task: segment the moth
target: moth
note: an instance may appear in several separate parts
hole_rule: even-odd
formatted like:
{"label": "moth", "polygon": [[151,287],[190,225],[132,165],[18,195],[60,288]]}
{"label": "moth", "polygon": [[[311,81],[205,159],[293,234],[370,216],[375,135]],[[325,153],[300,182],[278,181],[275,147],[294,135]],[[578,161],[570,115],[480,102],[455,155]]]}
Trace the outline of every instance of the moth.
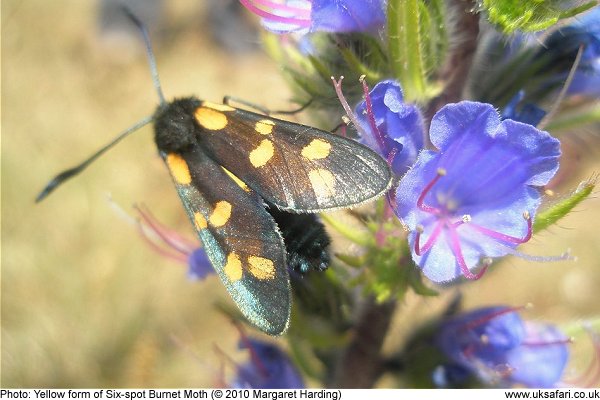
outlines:
{"label": "moth", "polygon": [[245,317],[262,331],[272,335],[282,334],[288,328],[292,303],[288,265],[298,260],[288,260],[288,252],[274,215],[281,221],[290,220],[280,213],[315,213],[360,205],[385,193],[391,185],[392,175],[386,161],[373,151],[353,140],[308,126],[233,107],[228,104],[214,103],[191,97],[165,101],[160,87],[156,65],[145,25],[127,9],[127,14],[143,33],[152,72],[160,103],[154,114],[140,121],[80,165],[61,173],[46,186],[36,200],[41,200],[65,180],[78,173],[123,137],[152,121],[157,148],[169,171],[186,212],[204,247],[209,259],[229,293]]}

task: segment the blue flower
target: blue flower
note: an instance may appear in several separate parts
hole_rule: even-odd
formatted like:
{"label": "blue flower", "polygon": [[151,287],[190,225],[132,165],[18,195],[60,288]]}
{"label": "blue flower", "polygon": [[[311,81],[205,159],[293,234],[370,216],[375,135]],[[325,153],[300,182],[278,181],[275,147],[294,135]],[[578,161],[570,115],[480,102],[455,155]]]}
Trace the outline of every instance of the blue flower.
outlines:
{"label": "blue flower", "polygon": [[243,336],[239,343],[239,348],[250,350],[250,361],[238,367],[237,375],[233,382],[232,387],[236,387],[262,389],[278,389],[305,388],[304,383],[302,378],[285,353],[276,346],[268,342],[261,341]]}
{"label": "blue flower", "polygon": [[549,40],[556,44],[559,48],[571,46],[576,50],[582,45],[582,54],[580,63],[574,76],[573,80],[568,89],[568,93],[572,95],[579,94],[597,98],[600,97],[600,7],[595,7],[593,10],[576,19],[573,24],[555,33]]}
{"label": "blue flower", "polygon": [[411,104],[404,103],[402,89],[396,81],[387,80],[378,83],[370,92],[366,100],[358,104],[355,109],[355,115],[365,134],[361,135],[360,141],[376,151],[390,162],[393,172],[398,176],[402,176],[415,162],[419,151],[424,147],[424,132],[422,116],[418,108]]}
{"label": "blue flower", "polygon": [[546,184],[558,170],[559,142],[548,134],[529,125],[510,120],[501,121],[495,109],[489,104],[464,101],[460,103],[446,105],[431,119],[430,140],[439,151],[424,150],[420,153],[415,164],[400,181],[396,193],[396,212],[410,231],[408,237],[412,250],[412,257],[429,279],[435,282],[446,282],[461,276],[471,279],[478,279],[486,268],[476,274],[472,272],[482,260],[488,265],[491,258],[514,253],[514,248],[530,239],[532,232],[532,221],[542,199],[538,187]]}
{"label": "blue flower", "polygon": [[281,2],[266,0],[239,0],[247,9],[261,17],[263,26],[274,33],[307,32],[315,32],[319,31],[343,33],[348,32],[365,32],[376,33],[383,28],[386,19],[385,14],[385,0],[288,0]]}
{"label": "blue flower", "polygon": [[204,248],[197,248],[190,253],[189,253],[187,262],[188,266],[188,271],[187,275],[190,280],[203,280],[208,276],[215,273],[215,271],[211,264],[209,259]]}
{"label": "blue flower", "polygon": [[[533,45],[537,45],[539,49],[535,54],[532,62],[537,63],[553,75],[543,83],[548,86],[562,86],[575,61],[577,54],[581,47],[582,55],[572,80],[567,90],[568,95],[583,95],[596,98],[600,97],[600,7],[596,7],[581,16],[574,17],[571,24],[561,27],[550,34],[540,47],[537,41],[533,41]],[[544,71],[541,70],[539,74],[543,76]]]}
{"label": "blue flower", "polygon": [[514,96],[504,108],[501,115],[502,119],[511,119],[515,121],[522,122],[530,125],[537,126],[547,113],[544,110],[531,103],[527,103],[521,104],[525,97],[525,93],[522,89]]}
{"label": "blue flower", "polygon": [[[466,370],[486,383],[504,386],[519,385],[530,387],[552,387],[558,384],[564,371],[568,358],[568,347],[569,339],[553,325],[540,323],[524,322],[514,308],[503,306],[485,308],[450,318],[442,323],[436,338],[436,344],[450,361],[443,369],[450,371]],[[451,378],[447,377],[440,378],[438,370],[436,381],[445,383]],[[453,379],[466,379],[464,374],[453,374]],[[453,384],[461,383],[454,380]]]}

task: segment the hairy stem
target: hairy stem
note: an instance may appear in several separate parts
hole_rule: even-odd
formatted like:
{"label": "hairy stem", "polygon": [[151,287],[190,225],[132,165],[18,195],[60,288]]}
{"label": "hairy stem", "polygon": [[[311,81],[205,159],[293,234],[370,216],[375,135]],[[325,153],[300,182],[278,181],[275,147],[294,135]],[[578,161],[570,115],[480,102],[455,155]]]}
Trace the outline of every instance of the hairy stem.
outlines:
{"label": "hairy stem", "polygon": [[430,121],[434,114],[442,107],[446,104],[461,101],[463,92],[477,47],[477,41],[479,33],[479,15],[475,12],[477,5],[475,1],[469,0],[452,0],[448,8],[453,8],[457,19],[454,25],[454,37],[459,38],[460,42],[451,44],[448,56],[439,74],[439,78],[444,84],[444,89],[442,93],[431,101],[428,106],[426,112],[426,120]]}
{"label": "hairy stem", "polygon": [[371,297],[365,306],[355,327],[354,334],[348,345],[338,361],[330,387],[347,388],[371,388],[384,371],[384,361],[381,356],[381,349],[389,327],[395,308],[396,302],[389,302],[378,304]]}

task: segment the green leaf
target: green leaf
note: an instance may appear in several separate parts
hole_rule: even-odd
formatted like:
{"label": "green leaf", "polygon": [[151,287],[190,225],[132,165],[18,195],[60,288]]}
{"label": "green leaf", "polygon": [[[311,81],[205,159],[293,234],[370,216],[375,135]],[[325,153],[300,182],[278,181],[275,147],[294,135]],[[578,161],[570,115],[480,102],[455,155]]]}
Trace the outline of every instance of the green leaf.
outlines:
{"label": "green leaf", "polygon": [[536,218],[533,227],[533,232],[538,232],[547,228],[569,213],[573,208],[589,197],[595,187],[596,181],[596,177],[589,180],[582,182],[576,190],[567,198],[556,203],[547,209],[539,213]]}
{"label": "green leaf", "polygon": [[594,0],[579,6],[566,9],[564,7],[565,3],[557,0],[539,0],[533,1],[511,0],[483,0],[483,7],[487,12],[489,21],[501,28],[505,34],[509,34],[519,30],[526,32],[534,32],[543,30],[553,25],[561,19],[573,16],[593,7],[598,3]]}

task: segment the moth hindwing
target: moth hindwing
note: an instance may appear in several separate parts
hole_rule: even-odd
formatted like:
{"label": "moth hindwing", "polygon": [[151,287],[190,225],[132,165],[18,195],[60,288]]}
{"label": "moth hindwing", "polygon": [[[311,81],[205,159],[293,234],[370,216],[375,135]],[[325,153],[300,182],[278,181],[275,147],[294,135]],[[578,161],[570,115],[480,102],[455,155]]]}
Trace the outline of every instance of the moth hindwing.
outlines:
{"label": "moth hindwing", "polygon": [[266,211],[263,200],[283,210],[295,212],[315,212],[357,205],[383,194],[391,185],[391,173],[385,160],[369,149],[352,140],[310,127],[281,120],[222,104],[209,103],[193,98],[183,98],[160,106],[155,114],[155,140],[160,153],[167,165],[184,206],[202,241],[211,262],[231,295],[245,316],[266,333],[282,334],[289,324],[291,301],[285,246],[273,217]]}

